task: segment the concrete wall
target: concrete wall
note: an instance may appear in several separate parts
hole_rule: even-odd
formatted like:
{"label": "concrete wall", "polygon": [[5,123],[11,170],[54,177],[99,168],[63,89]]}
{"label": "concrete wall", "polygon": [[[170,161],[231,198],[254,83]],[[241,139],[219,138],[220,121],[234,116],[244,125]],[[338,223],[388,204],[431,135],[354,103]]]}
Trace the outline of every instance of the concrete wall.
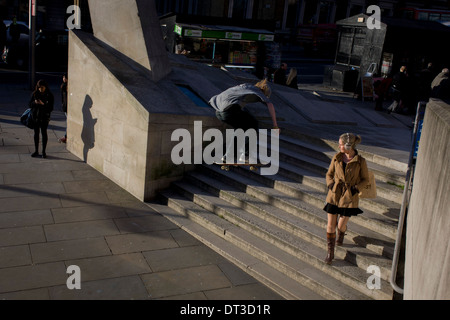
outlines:
{"label": "concrete wall", "polygon": [[450,213],[450,105],[438,100],[431,100],[426,107],[423,129],[420,140],[412,191],[407,221],[404,299],[450,299]]}
{"label": "concrete wall", "polygon": [[[213,108],[200,108],[186,98],[169,77],[156,83],[133,68],[133,61],[124,59],[122,55],[93,36],[80,31],[71,31],[69,38],[69,82],[68,86],[69,106],[67,125],[68,142],[67,149],[142,201],[151,199],[157,190],[168,187],[170,182],[181,177],[185,170],[192,170],[192,165],[174,165],[170,158],[172,147],[179,142],[171,142],[171,136],[174,129],[185,128],[192,132],[195,120],[203,121],[204,129],[222,126],[214,116]],[[190,79],[195,80],[196,71],[189,68]],[[179,76],[186,78],[182,71]]]}
{"label": "concrete wall", "polygon": [[89,8],[95,37],[104,42],[131,59],[135,61],[148,70],[150,75],[154,81],[158,81],[164,77],[170,72],[169,61],[162,36],[161,28],[159,22],[156,12],[155,4],[153,0],[107,0],[109,1],[89,0]]}

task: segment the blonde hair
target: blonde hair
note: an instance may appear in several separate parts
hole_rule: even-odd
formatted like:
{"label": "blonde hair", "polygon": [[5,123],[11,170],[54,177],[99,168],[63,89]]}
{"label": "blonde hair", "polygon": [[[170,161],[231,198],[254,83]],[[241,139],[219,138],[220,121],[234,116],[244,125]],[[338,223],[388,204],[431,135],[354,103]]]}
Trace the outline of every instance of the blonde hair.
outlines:
{"label": "blonde hair", "polygon": [[270,96],[272,92],[267,79],[264,79],[255,84],[255,86],[262,90],[262,91],[266,97],[270,98]]}
{"label": "blonde hair", "polygon": [[356,145],[360,143],[361,141],[361,137],[352,133],[344,133],[339,138],[345,146],[345,147],[349,149],[351,148],[355,149]]}
{"label": "blonde hair", "polygon": [[292,81],[297,75],[297,69],[295,68],[291,68],[289,74],[287,78],[286,83],[287,84],[289,85]]}

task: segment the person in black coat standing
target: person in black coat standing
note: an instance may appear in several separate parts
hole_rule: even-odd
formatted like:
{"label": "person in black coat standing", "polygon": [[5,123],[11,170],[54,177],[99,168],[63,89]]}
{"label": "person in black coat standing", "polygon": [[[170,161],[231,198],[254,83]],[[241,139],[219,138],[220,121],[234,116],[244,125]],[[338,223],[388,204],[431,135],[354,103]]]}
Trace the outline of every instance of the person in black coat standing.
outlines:
{"label": "person in black coat standing", "polygon": [[46,148],[48,140],[47,128],[50,121],[50,115],[53,110],[54,102],[54,97],[49,88],[47,82],[43,80],[39,80],[33,93],[30,100],[29,105],[32,110],[33,117],[35,121],[34,132],[34,136],[35,152],[30,156],[35,157],[39,157],[38,149],[39,143],[39,133],[43,134],[42,135],[42,158],[46,158]]}
{"label": "person in black coat standing", "polygon": [[397,112],[402,113],[405,108],[405,101],[407,97],[408,83],[408,79],[407,70],[406,66],[401,66],[400,71],[393,76],[392,85],[392,91],[394,101],[388,109],[388,113],[393,112]]}
{"label": "person in black coat standing", "polygon": [[287,69],[288,67],[286,63],[281,63],[280,68],[277,69],[274,73],[274,77],[273,82],[277,84],[284,85],[286,85],[286,75]]}
{"label": "person in black coat standing", "polygon": [[7,36],[7,29],[5,24],[2,18],[0,18],[0,54],[2,53],[4,48],[6,44]]}

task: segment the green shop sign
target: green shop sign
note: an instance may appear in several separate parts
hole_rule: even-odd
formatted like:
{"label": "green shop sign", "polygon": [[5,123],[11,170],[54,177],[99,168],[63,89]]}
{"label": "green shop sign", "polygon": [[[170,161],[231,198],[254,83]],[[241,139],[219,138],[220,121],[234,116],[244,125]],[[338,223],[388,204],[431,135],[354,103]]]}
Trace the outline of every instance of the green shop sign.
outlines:
{"label": "green shop sign", "polygon": [[242,40],[255,41],[274,41],[274,35],[266,34],[255,33],[245,32],[237,32],[214,30],[207,30],[191,29],[183,28],[179,25],[175,25],[174,32],[181,36],[190,37],[204,38],[219,39]]}

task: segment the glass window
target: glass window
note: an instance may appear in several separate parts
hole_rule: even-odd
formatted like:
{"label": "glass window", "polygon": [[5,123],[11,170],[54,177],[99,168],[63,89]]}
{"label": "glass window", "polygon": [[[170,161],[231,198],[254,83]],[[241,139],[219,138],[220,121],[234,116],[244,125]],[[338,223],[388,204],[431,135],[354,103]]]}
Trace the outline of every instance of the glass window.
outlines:
{"label": "glass window", "polygon": [[428,20],[428,13],[426,12],[419,12],[418,15],[418,20]]}
{"label": "glass window", "polygon": [[414,11],[412,10],[405,10],[404,12],[403,10],[402,18],[409,19],[414,19]]}
{"label": "glass window", "polygon": [[429,16],[429,20],[432,21],[440,20],[440,14],[438,13],[430,13]]}
{"label": "glass window", "polygon": [[333,4],[327,1],[320,1],[319,21],[318,22],[319,24],[323,24],[330,23],[333,5]]}
{"label": "glass window", "polygon": [[237,1],[235,0],[233,3],[233,10],[232,17],[235,18],[240,19],[244,19],[246,18],[246,14],[248,2],[248,0],[241,0]]}

